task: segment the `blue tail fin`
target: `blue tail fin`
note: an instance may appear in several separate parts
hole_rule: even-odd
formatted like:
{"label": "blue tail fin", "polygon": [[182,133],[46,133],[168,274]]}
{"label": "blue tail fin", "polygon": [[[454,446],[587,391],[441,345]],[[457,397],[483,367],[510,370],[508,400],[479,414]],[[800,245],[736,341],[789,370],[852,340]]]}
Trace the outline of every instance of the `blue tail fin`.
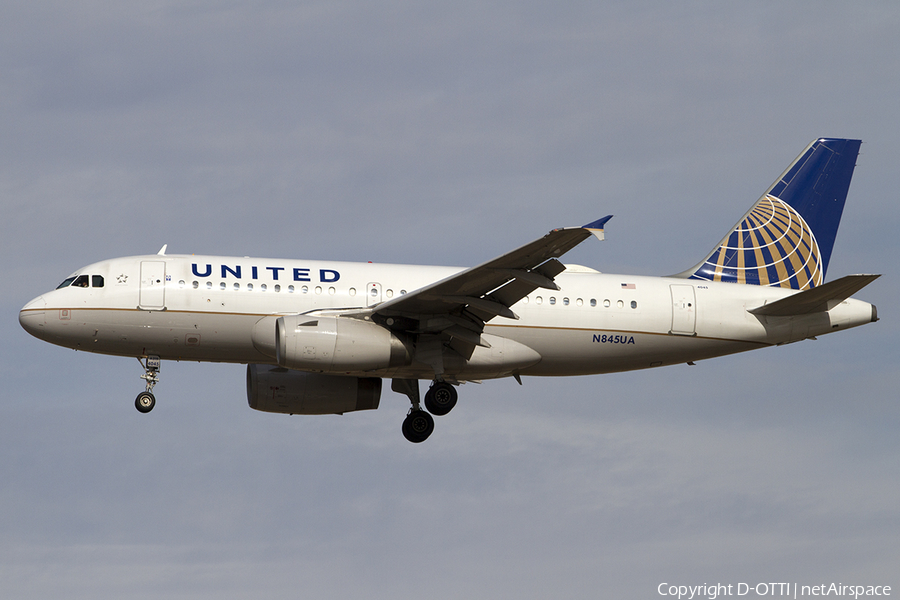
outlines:
{"label": "blue tail fin", "polygon": [[693,279],[730,282],[797,289],[802,290],[812,288],[822,283],[828,266],[860,146],[861,140],[822,138],[811,143],[711,253],[704,261],[681,275]]}

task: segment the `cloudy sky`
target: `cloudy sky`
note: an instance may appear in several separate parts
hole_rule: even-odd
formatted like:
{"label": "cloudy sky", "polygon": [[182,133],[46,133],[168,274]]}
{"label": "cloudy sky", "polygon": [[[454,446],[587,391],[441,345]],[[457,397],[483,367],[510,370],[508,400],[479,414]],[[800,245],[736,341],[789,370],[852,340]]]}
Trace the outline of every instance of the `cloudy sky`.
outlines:
{"label": "cloudy sky", "polygon": [[[418,2],[160,1],[129,2],[0,2],[0,239],[3,267],[0,373],[0,595],[9,598],[436,598],[652,598],[660,583],[837,582],[900,587],[900,466],[897,351],[898,163],[900,67],[900,7],[896,3],[780,2]],[[248,409],[242,366],[165,362],[154,413],[142,416],[132,407],[142,372],[135,360],[71,352],[33,339],[16,322],[19,308],[84,264],[116,256],[171,252],[472,266],[559,227],[583,224],[612,212],[606,243],[586,242],[567,258],[604,271],[662,275],[680,271],[701,259],[809,141],[820,136],[862,138],[862,149],[828,276],[865,272],[885,275],[857,296],[878,305],[881,322],[815,341],[649,372],[554,380],[497,381],[462,387],[460,403],[425,444],[411,445],[399,433],[407,398],[386,391],[379,411],[329,417],[287,417]]]}

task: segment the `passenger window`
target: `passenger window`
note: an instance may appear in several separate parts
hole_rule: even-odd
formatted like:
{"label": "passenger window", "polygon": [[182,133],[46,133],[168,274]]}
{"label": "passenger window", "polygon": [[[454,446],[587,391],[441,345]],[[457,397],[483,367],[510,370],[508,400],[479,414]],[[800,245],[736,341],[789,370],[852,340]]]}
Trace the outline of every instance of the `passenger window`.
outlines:
{"label": "passenger window", "polygon": [[563,298],[563,305],[568,306],[570,301],[569,302],[569,298],[565,297],[567,298]]}
{"label": "passenger window", "polygon": [[556,298],[554,297],[550,297],[549,300],[549,302],[551,305],[555,305],[556,303]]}
{"label": "passenger window", "polygon": [[293,285],[289,285],[288,287],[288,291],[289,293],[293,293],[295,292],[295,288]]}
{"label": "passenger window", "polygon": [[581,307],[583,304],[583,299],[579,298],[576,301],[576,306]]}
{"label": "passenger window", "polygon": [[89,285],[89,279],[87,275],[80,275],[73,281],[71,285],[75,287],[87,288]]}
{"label": "passenger window", "polygon": [[92,281],[91,285],[95,288],[100,288],[104,287],[104,280],[103,276],[97,275],[92,275]]}
{"label": "passenger window", "polygon": [[260,287],[260,289],[262,292],[266,292],[267,290],[267,285],[265,284],[261,284]]}
{"label": "passenger window", "polygon": [[248,283],[247,286],[247,291],[252,291],[254,288],[252,283]]}
{"label": "passenger window", "polygon": [[636,309],[637,307],[637,302],[635,301],[631,301],[631,307],[632,309]]}
{"label": "passenger window", "polygon": [[595,299],[591,299],[590,302],[590,306],[592,307],[596,307],[597,305],[597,300]]}

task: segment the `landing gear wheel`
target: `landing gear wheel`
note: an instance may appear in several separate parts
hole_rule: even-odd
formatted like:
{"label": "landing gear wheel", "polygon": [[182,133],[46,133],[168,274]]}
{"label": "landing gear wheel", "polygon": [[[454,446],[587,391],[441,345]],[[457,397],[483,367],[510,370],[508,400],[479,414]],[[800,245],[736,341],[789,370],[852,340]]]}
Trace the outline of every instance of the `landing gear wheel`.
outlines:
{"label": "landing gear wheel", "polygon": [[453,409],[457,402],[458,396],[457,392],[453,385],[445,382],[436,382],[426,393],[424,399],[424,403],[427,410],[432,414],[436,416],[442,416],[447,414]]}
{"label": "landing gear wheel", "polygon": [[147,391],[139,393],[135,401],[135,406],[138,411],[142,413],[148,413],[155,407],[155,398],[153,394]]}
{"label": "landing gear wheel", "polygon": [[402,431],[407,440],[413,443],[420,443],[426,440],[430,436],[434,429],[434,421],[431,415],[427,412],[420,410],[412,410],[405,419],[402,426]]}
{"label": "landing gear wheel", "polygon": [[136,357],[144,369],[145,373],[139,377],[146,381],[146,391],[139,393],[135,401],[135,406],[138,411],[142,413],[148,413],[154,408],[156,400],[152,392],[154,387],[159,381],[159,372],[161,364],[160,357],[155,355],[148,355],[145,362],[142,362],[140,357]]}

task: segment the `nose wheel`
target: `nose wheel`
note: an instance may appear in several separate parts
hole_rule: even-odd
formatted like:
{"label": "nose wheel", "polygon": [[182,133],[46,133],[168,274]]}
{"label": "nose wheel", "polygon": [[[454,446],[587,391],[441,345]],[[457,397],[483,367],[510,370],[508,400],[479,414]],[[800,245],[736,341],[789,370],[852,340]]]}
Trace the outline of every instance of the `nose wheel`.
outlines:
{"label": "nose wheel", "polygon": [[139,357],[138,359],[145,371],[140,377],[146,381],[146,390],[142,392],[136,397],[135,404],[136,409],[142,413],[149,413],[154,407],[156,402],[155,397],[152,392],[153,388],[159,381],[159,374],[161,363],[159,356],[148,356],[143,363]]}
{"label": "nose wheel", "polygon": [[135,401],[135,406],[138,411],[142,413],[147,413],[151,411],[155,405],[156,401],[153,394],[147,391],[139,393]]}

